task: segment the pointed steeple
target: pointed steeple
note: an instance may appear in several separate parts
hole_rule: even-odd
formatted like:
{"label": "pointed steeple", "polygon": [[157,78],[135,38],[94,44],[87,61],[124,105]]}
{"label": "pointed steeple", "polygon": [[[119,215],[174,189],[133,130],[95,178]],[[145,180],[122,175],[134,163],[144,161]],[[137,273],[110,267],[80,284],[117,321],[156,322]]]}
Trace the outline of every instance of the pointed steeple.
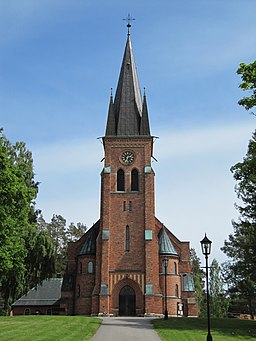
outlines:
{"label": "pointed steeple", "polygon": [[145,98],[142,106],[142,100],[140,87],[131,44],[130,31],[128,31],[128,34],[123,59],[116,92],[115,96],[114,103],[110,101],[106,132],[106,136],[127,136],[150,135],[147,107]]}
{"label": "pointed steeple", "polygon": [[111,87],[110,103],[109,101],[109,104],[108,117],[106,129],[105,135],[116,135],[116,128],[115,115],[113,102],[112,89]]}
{"label": "pointed steeple", "polygon": [[147,104],[145,90],[144,88],[143,104],[142,111],[142,115],[140,127],[140,135],[150,135],[150,128],[148,115]]}

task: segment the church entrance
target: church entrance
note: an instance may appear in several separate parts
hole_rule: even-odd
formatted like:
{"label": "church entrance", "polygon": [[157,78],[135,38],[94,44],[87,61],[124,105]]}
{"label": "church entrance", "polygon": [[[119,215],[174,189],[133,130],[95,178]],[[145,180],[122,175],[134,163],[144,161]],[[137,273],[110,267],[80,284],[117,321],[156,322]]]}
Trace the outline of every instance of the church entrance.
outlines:
{"label": "church entrance", "polygon": [[124,286],[121,290],[119,294],[119,315],[122,316],[135,316],[136,314],[136,295],[134,289],[129,286]]}

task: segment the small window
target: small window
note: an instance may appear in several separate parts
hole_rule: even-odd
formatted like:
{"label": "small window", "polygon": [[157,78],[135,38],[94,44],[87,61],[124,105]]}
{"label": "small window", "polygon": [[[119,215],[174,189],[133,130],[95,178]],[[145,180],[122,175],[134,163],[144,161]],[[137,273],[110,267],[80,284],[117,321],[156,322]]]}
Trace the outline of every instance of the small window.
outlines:
{"label": "small window", "polygon": [[178,263],[174,262],[174,274],[177,274],[177,264]]}
{"label": "small window", "polygon": [[82,262],[80,262],[79,265],[79,273],[82,274]]}
{"label": "small window", "polygon": [[30,309],[28,308],[27,307],[24,311],[24,315],[30,315]]}
{"label": "small window", "polygon": [[123,211],[126,211],[126,201],[124,201],[123,204]]}
{"label": "small window", "polygon": [[168,264],[165,270],[165,260],[163,258],[162,263],[162,272],[164,275],[166,270],[166,273],[168,273],[168,268],[167,270]]}
{"label": "small window", "polygon": [[130,250],[130,230],[128,224],[126,227],[126,247],[125,245],[126,252],[129,252]]}
{"label": "small window", "polygon": [[132,201],[129,201],[129,203],[128,210],[131,211],[132,211]]}
{"label": "small window", "polygon": [[50,308],[48,308],[46,312],[47,315],[52,315],[52,309]]}
{"label": "small window", "polygon": [[119,169],[117,173],[117,191],[125,191],[125,178],[124,171],[121,169]]}
{"label": "small window", "polygon": [[93,273],[93,262],[90,261],[88,264],[88,273],[91,274]]}
{"label": "small window", "polygon": [[175,289],[175,296],[178,297],[179,295],[179,289],[178,284],[176,284]]}
{"label": "small window", "polygon": [[80,297],[80,293],[81,289],[80,290],[80,285],[78,285],[77,288],[77,297]]}
{"label": "small window", "polygon": [[133,169],[131,173],[131,191],[139,191],[139,175],[137,169]]}

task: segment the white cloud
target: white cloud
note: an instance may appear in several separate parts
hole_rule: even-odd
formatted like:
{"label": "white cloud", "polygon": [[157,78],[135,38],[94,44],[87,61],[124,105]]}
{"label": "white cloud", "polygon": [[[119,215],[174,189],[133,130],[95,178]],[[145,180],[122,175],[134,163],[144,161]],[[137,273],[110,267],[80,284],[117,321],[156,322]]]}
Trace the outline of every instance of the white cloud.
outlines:
{"label": "white cloud", "polygon": [[243,143],[247,148],[247,142],[251,137],[254,127],[252,122],[242,123],[244,124],[237,123],[227,126],[220,126],[200,127],[196,129],[179,131],[175,130],[164,130],[159,133],[160,139],[155,144],[155,153],[159,160],[164,161],[168,159],[200,156],[201,154],[214,153],[227,153],[237,149],[238,148],[243,148]]}
{"label": "white cloud", "polygon": [[252,135],[253,124],[234,124],[230,126],[221,126],[209,127],[195,130],[165,133],[161,134],[162,138],[156,144],[156,155],[160,163],[155,163],[156,177],[156,212],[166,225],[182,240],[190,240],[192,247],[196,248],[198,255],[201,254],[199,241],[203,238],[205,231],[213,243],[213,251],[211,256],[223,262],[226,256],[219,250],[223,245],[224,241],[233,230],[231,223],[231,219],[237,219],[238,213],[233,206],[237,200],[234,190],[235,182],[230,171],[231,166],[242,160],[247,150],[248,142]]}
{"label": "white cloud", "polygon": [[75,140],[59,142],[51,145],[44,145],[40,147],[33,149],[33,157],[35,161],[35,168],[36,172],[43,173],[51,174],[52,176],[59,175],[69,175],[69,174],[83,171],[85,172],[92,169],[96,167],[99,162],[101,158],[102,153],[102,149],[99,140],[89,140],[91,141],[83,140]]}

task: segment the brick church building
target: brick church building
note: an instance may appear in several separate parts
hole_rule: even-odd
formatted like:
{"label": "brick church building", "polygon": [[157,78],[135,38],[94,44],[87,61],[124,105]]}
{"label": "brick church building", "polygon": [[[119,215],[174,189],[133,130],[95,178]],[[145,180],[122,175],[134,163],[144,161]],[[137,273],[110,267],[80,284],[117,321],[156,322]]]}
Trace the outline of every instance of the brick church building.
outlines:
{"label": "brick church building", "polygon": [[[61,296],[61,307],[69,315],[95,315],[102,314],[130,316],[141,316],[145,314],[164,314],[166,298],[169,315],[197,316],[197,304],[195,300],[195,295],[193,279],[191,271],[189,242],[182,242],[155,217],[154,179],[155,175],[151,162],[153,155],[153,137],[150,132],[150,127],[145,93],[142,99],[131,43],[128,23],[128,35],[116,92],[114,100],[111,93],[105,135],[102,139],[104,147],[104,165],[101,175],[100,219],[77,241],[68,244],[67,267],[63,280]],[[164,259],[168,260],[167,269],[164,265]],[[165,294],[165,278],[167,294]]]}

